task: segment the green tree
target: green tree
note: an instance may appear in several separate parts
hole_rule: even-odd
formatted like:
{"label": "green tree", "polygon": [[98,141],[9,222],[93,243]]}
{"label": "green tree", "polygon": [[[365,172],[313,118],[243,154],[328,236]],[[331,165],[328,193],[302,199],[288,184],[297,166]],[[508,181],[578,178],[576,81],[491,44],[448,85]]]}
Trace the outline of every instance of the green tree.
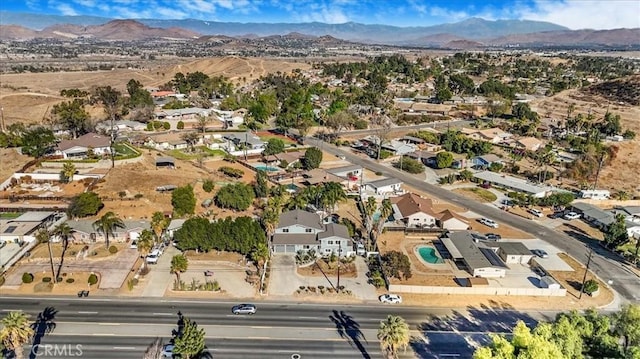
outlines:
{"label": "green tree", "polygon": [[179,217],[189,214],[193,214],[195,210],[196,200],[191,184],[178,188],[173,191],[171,201],[173,208],[174,213]]}
{"label": "green tree", "polygon": [[146,90],[140,82],[132,78],[127,84],[127,91],[129,95],[129,104],[128,104],[130,108],[137,108],[149,106],[153,106],[153,99],[149,91]]}
{"label": "green tree", "polygon": [[48,248],[48,252],[50,261],[50,266],[53,283],[57,283],[56,279],[57,277],[54,269],[53,256],[51,244],[51,238],[50,234],[46,228],[42,228],[37,231],[35,237],[38,243],[46,243]]}
{"label": "green tree", "polygon": [[262,153],[265,156],[275,155],[284,152],[285,145],[283,140],[278,138],[269,138],[265,147],[265,148]]}
{"label": "green tree", "polygon": [[407,172],[414,174],[418,174],[424,172],[424,166],[422,163],[407,156],[403,156],[402,161],[395,162],[393,166]]}
{"label": "green tree", "polygon": [[170,223],[170,219],[166,217],[161,211],[157,211],[152,214],[152,217],[150,225],[153,232],[155,236],[156,242],[160,242],[165,231],[168,227]]}
{"label": "green tree", "polygon": [[125,224],[114,212],[110,211],[106,213],[92,224],[93,228],[99,233],[101,233],[105,236],[106,248],[109,248],[109,238],[114,236],[114,233],[117,228],[125,228]]}
{"label": "green tree", "polygon": [[268,184],[268,179],[266,171],[262,170],[258,170],[256,173],[256,180],[253,186],[256,198],[263,198],[267,196],[269,191]]}
{"label": "green tree", "polygon": [[35,127],[26,130],[22,135],[22,151],[23,153],[38,159],[42,157],[53,150],[56,142],[55,136],[51,130],[41,126]]}
{"label": "green tree", "polygon": [[30,323],[28,314],[27,314],[22,311],[10,311],[0,322],[3,326],[0,330],[0,341],[9,350],[13,351],[16,359],[21,359],[24,357],[23,350],[23,346],[31,340],[35,333]]}
{"label": "green tree", "polygon": [[387,198],[382,200],[379,212],[380,214],[379,218],[376,224],[376,239],[380,238],[384,229],[384,225],[389,217],[393,213],[393,209],[391,201]]}
{"label": "green tree", "polygon": [[72,101],[64,102],[54,105],[51,111],[54,121],[58,124],[62,126],[62,128],[70,132],[73,138],[76,138],[81,135],[88,133],[91,127],[90,121],[90,117],[84,106],[85,104],[84,100],[80,99],[75,99]]}
{"label": "green tree", "polygon": [[65,182],[69,182],[73,181],[73,176],[74,176],[76,172],[76,168],[74,164],[70,161],[66,161],[63,165],[63,167],[61,173],[62,176],[65,180]]}
{"label": "green tree", "polygon": [[401,280],[404,279],[404,280],[409,279],[412,275],[411,268],[411,264],[409,259],[407,255],[401,252],[397,251],[391,251],[386,253],[381,257],[382,267],[385,273],[389,277],[393,277],[397,278]]}
{"label": "green tree", "polygon": [[72,198],[71,202],[68,208],[68,213],[71,218],[75,218],[91,216],[97,214],[99,210],[104,206],[100,198],[96,193],[92,192],[84,192]]}
{"label": "green tree", "polygon": [[145,228],[140,234],[138,238],[136,243],[137,249],[141,256],[144,260],[142,261],[143,265],[143,269],[147,269],[147,262],[145,258],[149,253],[154,246],[154,236],[153,232]]}
{"label": "green tree", "polygon": [[380,322],[380,326],[378,330],[377,337],[380,341],[381,348],[386,358],[397,358],[397,353],[400,348],[406,349],[410,341],[410,330],[409,326],[404,319],[399,316],[392,315],[388,315],[386,319]]}
{"label": "green tree", "polygon": [[115,165],[115,156],[114,143],[116,138],[115,125],[115,121],[121,116],[122,108],[122,96],[121,92],[109,86],[105,87],[98,87],[96,88],[92,97],[93,100],[102,104],[105,112],[110,123],[110,152],[112,163],[112,169]]}
{"label": "green tree", "polygon": [[436,167],[440,169],[445,168],[449,168],[453,164],[454,158],[452,152],[443,151],[442,152],[438,152],[436,155]]}
{"label": "green tree", "polygon": [[333,210],[334,212],[336,204],[347,199],[346,192],[345,194],[344,189],[339,183],[333,182],[324,183],[320,192],[320,201],[324,208]]}
{"label": "green tree", "polygon": [[170,273],[175,274],[178,284],[180,281],[180,274],[186,272],[188,268],[188,260],[186,256],[182,254],[178,254],[173,256],[171,261],[170,268]]}
{"label": "green tree", "polygon": [[195,144],[198,143],[199,139],[200,139],[199,136],[197,132],[183,132],[181,135],[181,139],[186,142],[189,147],[190,151],[193,152],[195,151]]}
{"label": "green tree", "polygon": [[321,150],[315,147],[309,147],[305,152],[304,158],[303,162],[305,170],[311,170],[319,167],[321,163],[323,158],[323,154]]}
{"label": "green tree", "polygon": [[616,334],[624,339],[623,347],[626,354],[632,346],[640,346],[640,305],[624,304],[621,309],[614,317],[615,329],[614,328]]}
{"label": "green tree", "polygon": [[215,187],[215,186],[214,182],[210,179],[204,179],[203,182],[202,187],[204,191],[208,193],[212,192]]}
{"label": "green tree", "polygon": [[174,338],[174,346],[173,353],[178,354],[180,358],[189,359],[198,357],[201,354],[205,347],[205,334],[204,329],[198,327],[196,323],[185,317],[180,317],[181,325]]}
{"label": "green tree", "polygon": [[609,248],[614,249],[628,242],[629,238],[628,233],[626,229],[625,217],[621,214],[617,214],[615,217],[615,222],[608,225],[604,233],[604,240],[606,244]]}
{"label": "green tree", "polygon": [[221,188],[215,196],[215,202],[218,207],[223,208],[228,208],[242,211],[248,209],[254,201],[254,189],[249,185],[239,182],[240,183],[229,184]]}

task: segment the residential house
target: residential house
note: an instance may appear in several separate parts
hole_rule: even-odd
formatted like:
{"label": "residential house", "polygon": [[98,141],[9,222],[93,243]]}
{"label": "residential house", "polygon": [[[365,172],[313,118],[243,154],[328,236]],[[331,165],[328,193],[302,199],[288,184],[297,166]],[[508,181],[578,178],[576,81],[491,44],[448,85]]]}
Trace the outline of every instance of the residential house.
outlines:
{"label": "residential house", "polygon": [[31,242],[35,240],[35,236],[37,231],[42,228],[46,228],[56,220],[56,213],[44,211],[45,212],[27,212],[13,219],[4,219],[0,220],[0,245],[4,242],[11,242],[16,243]]}
{"label": "residential house", "polygon": [[371,192],[376,195],[388,195],[397,194],[403,191],[401,187],[403,183],[401,180],[394,178],[384,178],[378,180],[372,181],[365,183],[363,188],[365,192]]}
{"label": "residential house", "polygon": [[523,137],[518,139],[513,143],[514,147],[524,149],[532,152],[536,151],[542,146],[543,142],[540,140],[534,137]]}
{"label": "residential house", "polygon": [[543,186],[532,183],[526,180],[503,174],[489,171],[481,171],[483,172],[474,173],[474,177],[482,182],[487,183],[510,190],[527,194],[537,198],[543,198],[552,192],[556,192],[561,190],[551,187]]}
{"label": "residential house", "polygon": [[605,210],[593,205],[588,203],[578,202],[574,202],[571,206],[572,211],[581,214],[581,218],[595,227],[602,229],[615,222],[615,216],[612,212]]}
{"label": "residential house", "polygon": [[512,134],[504,131],[499,128],[477,129],[473,129],[463,128],[461,132],[467,135],[467,137],[477,140],[486,141],[491,143],[496,144],[503,142],[509,139],[513,136]]}
{"label": "residential house", "polygon": [[295,151],[293,152],[288,152],[280,153],[276,155],[279,160],[279,164],[281,165],[285,162],[287,164],[286,168],[292,167],[299,163],[304,158],[305,152],[303,151]]}
{"label": "residential house", "polygon": [[530,249],[523,244],[519,242],[495,242],[497,249],[497,253],[500,258],[507,264],[528,264],[534,256]]}
{"label": "residential house", "polygon": [[482,243],[477,243],[469,231],[461,231],[459,232],[450,232],[440,239],[450,255],[452,260],[459,266],[464,268],[474,277],[489,278],[506,277],[506,269],[508,268],[496,252]]}
{"label": "residential house", "polygon": [[90,151],[92,151],[94,155],[101,156],[110,154],[111,139],[106,136],[102,136],[95,133],[88,133],[86,134],[74,139],[61,141],[58,145],[55,154],[59,156],[63,156],[64,159],[85,158]]}
{"label": "residential house", "polygon": [[491,164],[496,163],[505,165],[504,164],[504,160],[498,156],[494,154],[484,154],[486,155],[477,156],[472,159],[472,163],[474,167],[481,168],[488,168]]}
{"label": "residential house", "polygon": [[418,161],[427,166],[435,166],[436,162],[436,157],[437,153],[435,152],[423,150],[418,150],[420,151],[415,151],[411,153],[407,154],[407,156]]}
{"label": "residential house", "polygon": [[426,141],[420,138],[415,137],[411,136],[405,136],[400,139],[400,140],[406,143],[416,145],[418,146],[423,145],[427,142]]}
{"label": "residential house", "polygon": [[165,239],[173,239],[176,231],[182,228],[182,227],[186,220],[184,219],[171,219],[171,220],[165,231]]}
{"label": "residential house", "polygon": [[[89,243],[105,241],[104,233],[100,233],[94,228],[93,224],[96,220],[74,220],[66,222],[72,229],[72,242]],[[113,235],[108,237],[110,241],[123,242],[129,241],[133,237],[137,237],[145,229],[149,229],[150,225],[149,221],[143,220],[123,220],[124,228],[115,228]]]}
{"label": "residential house", "polygon": [[402,221],[407,228],[429,228],[436,227],[439,216],[433,211],[433,203],[431,199],[421,197],[413,193],[406,193],[405,195],[389,198],[392,204],[394,221]]}
{"label": "residential house", "polygon": [[336,176],[344,178],[350,178],[353,180],[357,180],[362,176],[363,172],[363,167],[356,165],[348,165],[350,166],[345,166],[334,168],[327,169],[326,171]]}
{"label": "residential house", "polygon": [[232,133],[226,133],[223,137],[224,140],[232,142],[236,147],[245,147],[252,150],[257,150],[264,149],[266,145],[259,137],[250,132],[234,132]]}
{"label": "residential house", "polygon": [[581,190],[579,194],[580,198],[588,199],[601,200],[605,200],[610,198],[610,191],[606,190]]}
{"label": "residential house", "polygon": [[323,223],[320,216],[317,214],[298,209],[282,213],[279,218],[278,224],[271,239],[273,253],[296,253],[299,251],[307,251],[312,250],[321,255],[330,254],[333,252],[346,255],[347,253],[352,252],[353,243],[348,233],[348,229],[344,225],[332,223]]}
{"label": "residential house", "polygon": [[437,223],[440,228],[451,231],[455,231],[466,230],[470,229],[469,220],[448,209],[438,213],[438,219]]}
{"label": "residential house", "polygon": [[416,151],[417,147],[416,145],[396,140],[392,140],[382,144],[381,149],[391,152],[394,155],[404,155]]}
{"label": "residential house", "polygon": [[359,179],[355,177],[344,177],[338,176],[326,170],[317,168],[303,173],[304,180],[303,182],[307,185],[316,185],[324,183],[331,182],[339,183],[344,189],[348,191],[356,188],[359,182]]}
{"label": "residential house", "polygon": [[210,115],[212,111],[209,109],[200,108],[196,107],[188,107],[190,108],[174,109],[166,109],[155,112],[154,115],[156,119],[160,120],[164,119],[169,120],[189,120],[198,118],[198,116],[202,116],[206,117]]}
{"label": "residential house", "polygon": [[186,149],[190,146],[189,145],[185,140],[180,139],[178,140],[170,141],[166,142],[166,146],[165,149],[172,150],[179,150]]}
{"label": "residential house", "polygon": [[[114,125],[112,129],[119,132],[126,131],[124,132],[137,131],[146,131],[147,125],[143,123],[138,121],[126,120],[118,120],[120,121],[115,121]],[[103,122],[97,125],[96,128],[101,130],[110,131],[110,125],[108,121],[107,122]]]}

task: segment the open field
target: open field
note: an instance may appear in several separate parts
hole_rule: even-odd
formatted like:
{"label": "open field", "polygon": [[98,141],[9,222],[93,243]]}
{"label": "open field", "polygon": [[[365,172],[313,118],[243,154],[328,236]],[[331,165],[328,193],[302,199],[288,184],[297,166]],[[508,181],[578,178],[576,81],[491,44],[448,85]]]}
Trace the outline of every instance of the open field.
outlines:
{"label": "open field", "polygon": [[8,178],[15,172],[21,169],[30,159],[30,157],[25,155],[20,154],[16,149],[12,148],[0,148],[0,182]]}

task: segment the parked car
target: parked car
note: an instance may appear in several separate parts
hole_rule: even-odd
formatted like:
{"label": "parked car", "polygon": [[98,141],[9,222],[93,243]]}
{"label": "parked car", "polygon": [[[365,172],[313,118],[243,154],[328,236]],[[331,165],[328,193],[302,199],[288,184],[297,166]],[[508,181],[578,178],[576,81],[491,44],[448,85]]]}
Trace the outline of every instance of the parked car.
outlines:
{"label": "parked car", "polygon": [[400,295],[394,294],[384,294],[379,297],[380,302],[384,303],[393,304],[398,304],[402,303],[402,298]]}
{"label": "parked car", "polygon": [[337,155],[338,158],[342,160],[344,160],[347,158],[343,155]]}
{"label": "parked car", "polygon": [[579,214],[574,212],[570,212],[566,214],[565,214],[563,218],[567,220],[571,220],[578,219],[582,216]]}
{"label": "parked car", "polygon": [[491,188],[491,183],[487,182],[483,182],[483,183],[478,186],[482,188],[484,189],[487,189]]}
{"label": "parked car", "polygon": [[547,252],[543,250],[539,249],[534,249],[530,251],[535,255],[540,258],[548,258],[549,256]]}
{"label": "parked car", "polygon": [[161,354],[162,358],[173,358],[173,354],[174,346],[173,344],[167,344],[163,346]]}
{"label": "parked car", "polygon": [[129,248],[133,249],[137,249],[137,241],[135,240],[133,240],[130,245]]}
{"label": "parked car", "polygon": [[487,240],[496,241],[498,241],[502,239],[501,235],[493,233],[489,233],[485,236]]}
{"label": "parked car", "polygon": [[532,208],[528,210],[529,213],[537,217],[543,217],[544,215],[542,211]]}
{"label": "parked car", "polygon": [[232,309],[232,313],[236,315],[242,314],[246,314],[251,315],[255,314],[257,310],[256,306],[252,304],[241,304],[234,306]]}
{"label": "parked car", "polygon": [[482,217],[484,218],[480,218],[479,222],[489,227],[496,228],[500,227],[499,226],[498,223],[490,219],[486,218]]}
{"label": "parked car", "polygon": [[157,250],[153,250],[146,258],[146,262],[149,264],[157,264],[158,261],[160,256],[160,252]]}
{"label": "parked car", "polygon": [[546,276],[546,272],[542,268],[538,267],[533,267],[531,268],[534,273],[540,277],[542,277]]}

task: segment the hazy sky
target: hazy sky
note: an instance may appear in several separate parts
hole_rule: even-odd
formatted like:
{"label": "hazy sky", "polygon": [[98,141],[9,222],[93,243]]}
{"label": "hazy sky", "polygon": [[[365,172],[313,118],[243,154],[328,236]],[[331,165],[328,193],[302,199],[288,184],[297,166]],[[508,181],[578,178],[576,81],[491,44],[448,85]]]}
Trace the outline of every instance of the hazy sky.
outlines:
{"label": "hazy sky", "polygon": [[8,11],[64,15],[89,15],[118,18],[194,19],[231,22],[307,22],[314,21],[332,23],[356,22],[370,24],[384,24],[400,26],[425,26],[447,22],[455,22],[471,17],[481,17],[487,19],[522,19],[548,21],[574,29],[590,28],[595,29],[631,28],[640,26],[640,0],[502,0],[464,1],[460,0],[233,0],[1,0],[0,9]]}

